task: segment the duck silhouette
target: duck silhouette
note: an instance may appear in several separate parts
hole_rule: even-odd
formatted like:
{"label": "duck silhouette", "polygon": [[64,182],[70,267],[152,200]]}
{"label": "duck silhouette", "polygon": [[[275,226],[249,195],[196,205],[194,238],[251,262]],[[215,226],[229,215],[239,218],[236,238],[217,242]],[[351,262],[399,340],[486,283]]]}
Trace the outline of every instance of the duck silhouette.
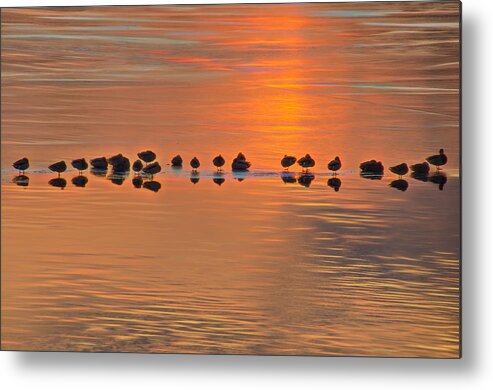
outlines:
{"label": "duck silhouette", "polygon": [[142,161],[139,159],[137,159],[132,165],[132,169],[136,174],[142,171],[143,167],[144,167]]}
{"label": "duck silhouette", "polygon": [[172,167],[182,167],[183,163],[183,160],[181,156],[180,155],[176,155],[176,156],[172,158],[171,163]]}
{"label": "duck silhouette", "polygon": [[311,184],[315,177],[313,174],[309,173],[303,173],[305,174],[301,174],[298,178],[298,183],[303,186],[307,188],[310,187]]}
{"label": "duck silhouette", "polygon": [[18,160],[13,163],[12,165],[15,169],[19,171],[19,174],[23,174],[29,167],[29,162],[28,158],[24,157],[24,158]]}
{"label": "duck silhouette", "polygon": [[447,157],[444,152],[444,149],[439,149],[439,154],[430,156],[426,158],[426,161],[432,165],[436,166],[438,171],[440,168],[440,166],[442,166],[446,164],[448,160]]}
{"label": "duck silhouette", "polygon": [[417,163],[410,166],[411,171],[415,174],[420,175],[426,175],[429,173],[430,169],[430,167],[428,163],[426,162],[422,162],[424,163]]}
{"label": "duck silhouette", "polygon": [[125,158],[122,154],[118,154],[118,155],[113,156],[108,159],[108,162],[112,167],[113,172],[118,173],[125,173],[130,171],[130,161],[126,156]]}
{"label": "duck silhouette", "polygon": [[79,174],[79,175],[72,178],[72,184],[77,187],[85,187],[88,182],[88,178],[85,176],[81,174]]}
{"label": "duck silhouette", "polygon": [[414,179],[417,180],[424,182],[427,182],[428,180],[428,175],[425,173],[420,173],[412,172],[410,176]]}
{"label": "duck silhouette", "polygon": [[327,184],[329,187],[333,188],[335,192],[338,192],[340,188],[342,183],[340,179],[337,177],[333,177],[328,179]]}
{"label": "duck silhouette", "polygon": [[298,160],[298,164],[301,166],[303,171],[308,172],[309,168],[310,168],[315,166],[315,160],[312,158],[311,158],[310,154],[306,154],[306,155]]}
{"label": "duck silhouette", "polygon": [[61,188],[59,189],[63,189],[66,187],[67,183],[65,179],[60,177],[56,177],[58,178],[54,178],[49,181],[48,184],[54,187]]}
{"label": "duck silhouette", "polygon": [[284,155],[284,156],[281,161],[281,164],[284,169],[287,170],[293,165],[296,163],[297,159],[296,157],[292,156]]}
{"label": "duck silhouette", "polygon": [[390,167],[389,170],[393,173],[399,176],[399,178],[402,178],[402,176],[406,175],[409,171],[408,165],[405,163],[401,163],[401,164],[394,166]]}
{"label": "duck silhouette", "polygon": [[217,169],[219,172],[225,164],[225,159],[221,156],[223,155],[217,155],[213,160],[213,164]]}
{"label": "duck silhouette", "polygon": [[124,182],[126,180],[127,176],[128,175],[124,174],[116,173],[118,174],[113,174],[108,177],[111,182],[113,184],[121,186]]}
{"label": "duck silhouette", "polygon": [[19,186],[24,187],[30,186],[29,185],[29,177],[24,174],[19,174],[13,178],[13,183],[14,183]]}
{"label": "duck silhouette", "polygon": [[132,183],[134,187],[138,189],[142,187],[143,183],[143,180],[141,176],[136,176],[132,179]]}
{"label": "duck silhouette", "polygon": [[161,167],[159,163],[158,162],[154,162],[150,164],[143,167],[142,172],[148,175],[151,175],[151,177],[155,174],[159,173],[161,171]]}
{"label": "duck silhouette", "polygon": [[213,182],[219,186],[220,186],[225,182],[225,178],[221,177],[214,177],[213,180]]}
{"label": "duck silhouette", "polygon": [[143,183],[143,188],[150,190],[154,192],[158,192],[161,188],[161,184],[157,181],[151,180]]}
{"label": "duck silhouette", "polygon": [[89,168],[87,167],[89,166],[85,158],[82,158],[78,159],[72,160],[71,164],[73,168],[79,171],[79,174],[82,174],[83,171]]}
{"label": "duck silhouette", "polygon": [[443,190],[445,185],[447,182],[447,177],[445,173],[439,172],[435,172],[434,174],[429,176],[428,179],[428,181],[438,185],[439,190],[441,191]]}
{"label": "duck silhouette", "polygon": [[408,183],[406,180],[402,179],[398,179],[393,181],[389,184],[390,187],[395,188],[403,192],[405,192],[406,191],[408,187]]}
{"label": "duck silhouette", "polygon": [[190,162],[190,164],[192,168],[193,171],[197,171],[197,170],[200,166],[200,160],[199,162],[198,158],[194,157],[193,158]]}
{"label": "duck silhouette", "polygon": [[108,166],[108,162],[106,158],[104,157],[99,157],[90,160],[90,163],[93,169],[98,170],[107,170]]}
{"label": "duck silhouette", "polygon": [[240,152],[234,160],[233,159],[232,166],[232,170],[235,171],[247,171],[251,167],[251,163],[250,162],[246,160],[246,158],[244,154]]}
{"label": "duck silhouette", "polygon": [[379,175],[383,175],[384,169],[384,168],[383,164],[379,161],[374,160],[370,160],[368,161],[362,162],[360,165],[360,169],[362,174],[371,176],[374,175],[378,176]]}
{"label": "duck silhouette", "polygon": [[153,162],[156,158],[156,154],[150,150],[145,150],[147,151],[144,151],[137,153],[138,157],[142,160],[147,164]]}
{"label": "duck silhouette", "polygon": [[334,173],[334,176],[338,170],[341,169],[342,165],[340,158],[337,155],[333,160],[328,163],[328,169]]}
{"label": "duck silhouette", "polygon": [[48,169],[54,172],[58,173],[58,177],[60,177],[60,173],[66,172],[67,166],[65,162],[66,161],[60,161],[55,163],[54,163],[49,166]]}

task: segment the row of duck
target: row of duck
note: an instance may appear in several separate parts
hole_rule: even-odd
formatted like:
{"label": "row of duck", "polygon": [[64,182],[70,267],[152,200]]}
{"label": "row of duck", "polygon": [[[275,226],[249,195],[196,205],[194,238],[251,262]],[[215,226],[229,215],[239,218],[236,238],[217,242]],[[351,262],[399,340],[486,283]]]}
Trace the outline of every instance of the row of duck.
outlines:
{"label": "row of duck", "polygon": [[[130,160],[121,153],[108,158],[102,157],[91,159],[88,164],[85,158],[74,159],[71,163],[72,167],[81,173],[88,169],[90,164],[93,169],[105,171],[110,167],[114,173],[125,173],[132,170],[137,174],[152,176],[162,171],[161,165],[156,161],[157,155],[150,149],[136,154],[138,158],[131,164]],[[438,169],[447,163],[447,157],[441,148],[438,154],[427,157],[424,161],[409,166],[405,162],[389,168],[391,172],[401,177],[407,174],[410,170],[417,175],[428,175],[431,163]],[[315,166],[315,161],[308,153],[305,156],[299,159],[294,156],[284,155],[280,162],[281,166],[287,171],[297,162],[305,173]],[[381,161],[370,160],[361,163],[359,167],[362,174],[371,175],[383,175],[384,167]],[[251,165],[244,154],[240,152],[232,161],[231,166],[233,172],[248,171]],[[25,157],[16,161],[11,165],[22,174],[30,167],[29,158]],[[48,169],[59,175],[67,170],[67,165],[65,161],[58,161],[48,166]],[[342,160],[337,156],[328,163],[327,168],[335,175],[342,167]],[[218,155],[211,162],[221,172],[226,161],[222,155]],[[197,172],[202,163],[196,156],[189,161],[193,172]],[[183,166],[183,158],[178,155],[171,159],[171,165],[178,168]]]}
{"label": "row of duck", "polygon": [[[282,181],[286,184],[298,184],[304,187],[310,187],[315,178],[315,174],[308,172],[302,173],[298,175],[290,172],[282,172],[280,175]],[[448,178],[444,172],[438,171],[430,175],[417,174],[413,172],[410,176],[417,180],[433,183],[438,185],[439,190],[443,190]],[[161,189],[161,183],[153,178],[139,175],[135,175],[132,179],[132,185],[136,188],[144,188],[152,191],[157,192]],[[121,185],[125,182],[127,175],[115,175],[111,174],[106,176],[105,171],[91,170],[92,175],[104,177],[109,180],[114,184]],[[331,188],[336,192],[340,190],[342,183],[340,176],[330,176],[327,181],[327,186]],[[391,182],[389,186],[401,191],[407,191],[409,184],[407,180],[400,178]],[[84,187],[88,184],[89,180],[86,176],[80,174],[71,178],[71,183],[77,187]],[[13,182],[19,186],[24,187],[29,186],[29,177],[23,173],[14,177]],[[48,183],[49,185],[63,189],[67,186],[67,180],[62,177],[54,177]],[[212,177],[212,181],[216,184],[220,186],[225,183],[226,179],[221,172]],[[190,176],[190,183],[197,184],[201,179],[198,172],[193,172]],[[381,180],[384,175],[369,175],[361,174],[361,177],[374,180]],[[247,176],[239,174],[233,174],[233,179],[242,182]]]}

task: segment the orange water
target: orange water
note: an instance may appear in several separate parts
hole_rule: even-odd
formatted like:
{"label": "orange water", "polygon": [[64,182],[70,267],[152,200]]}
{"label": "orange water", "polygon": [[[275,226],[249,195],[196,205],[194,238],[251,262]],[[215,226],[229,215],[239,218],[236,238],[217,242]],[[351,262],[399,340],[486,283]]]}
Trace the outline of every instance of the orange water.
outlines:
{"label": "orange water", "polygon": [[[2,345],[3,349],[162,352],[457,357],[459,348],[459,42],[458,3],[395,3],[63,8],[2,9]],[[153,178],[162,185],[158,192],[133,188],[131,175],[120,185],[87,172],[86,188],[73,186],[74,170],[62,174],[68,184],[63,190],[50,186],[49,162],[122,153],[132,156],[146,148],[154,149],[165,170]],[[396,178],[387,173],[381,181],[358,177],[358,163],[371,158],[381,159],[386,167],[402,162],[417,163],[443,147],[450,159],[444,171],[448,179],[441,192],[437,184],[406,178],[409,187],[404,193],[388,186]],[[279,160],[285,153],[300,156],[308,152],[316,159],[315,178],[309,187],[281,181]],[[15,185],[11,162],[25,155],[31,159],[28,187]],[[338,154],[343,162],[340,191],[329,188],[326,163]],[[242,150],[252,162],[252,172],[244,175],[231,175],[229,161]],[[220,152],[229,160],[221,185],[210,161]],[[202,161],[198,183],[192,184],[187,163],[195,155]],[[184,157],[187,166],[178,172],[165,165],[178,152]]]}

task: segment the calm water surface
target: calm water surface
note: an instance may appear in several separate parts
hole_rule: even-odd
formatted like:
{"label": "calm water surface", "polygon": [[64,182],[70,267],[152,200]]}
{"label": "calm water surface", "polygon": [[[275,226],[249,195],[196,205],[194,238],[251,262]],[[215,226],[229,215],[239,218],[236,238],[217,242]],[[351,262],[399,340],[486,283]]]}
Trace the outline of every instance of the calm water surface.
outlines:
{"label": "calm water surface", "polygon": [[[46,8],[2,10],[2,345],[3,349],[160,352],[457,357],[459,350],[459,200],[459,47],[458,2],[443,3],[323,4],[254,6]],[[45,167],[56,160],[124,153],[131,156],[150,147],[164,166],[178,152],[188,161],[195,155],[203,162],[196,184],[192,183],[189,168],[177,171],[168,166],[153,179],[162,185],[158,192],[134,188],[131,175],[122,182],[87,172],[85,188],[72,185],[73,169],[62,175],[68,181],[64,190],[47,184],[54,177]],[[397,178],[387,174],[379,181],[359,177],[358,162],[377,157],[387,167],[402,162],[417,163],[443,146],[449,158],[444,186],[407,177],[408,189],[403,192],[388,185]],[[279,161],[284,154],[311,154],[317,160],[312,183],[281,179]],[[220,152],[230,161],[241,149],[253,163],[251,173],[243,175],[214,174],[210,160]],[[28,187],[16,185],[11,162],[25,155],[32,160]],[[343,160],[338,192],[329,186],[326,163],[337,154]]]}

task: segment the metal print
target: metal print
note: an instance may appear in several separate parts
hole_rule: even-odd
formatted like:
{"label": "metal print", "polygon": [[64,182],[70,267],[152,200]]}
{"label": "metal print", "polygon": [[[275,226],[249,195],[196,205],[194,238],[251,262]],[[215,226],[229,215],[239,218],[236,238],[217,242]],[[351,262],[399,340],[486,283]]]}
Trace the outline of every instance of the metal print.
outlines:
{"label": "metal print", "polygon": [[1,256],[1,346],[2,350],[399,357],[460,358],[460,2],[439,2],[378,2],[7,8],[1,9]]}

